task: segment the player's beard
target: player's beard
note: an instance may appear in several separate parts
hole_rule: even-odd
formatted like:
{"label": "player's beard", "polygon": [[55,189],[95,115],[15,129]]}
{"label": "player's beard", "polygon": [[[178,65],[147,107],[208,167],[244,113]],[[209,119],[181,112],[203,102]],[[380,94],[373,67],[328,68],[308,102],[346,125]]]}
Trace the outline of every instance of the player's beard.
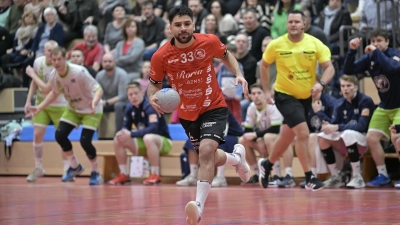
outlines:
{"label": "player's beard", "polygon": [[185,32],[187,33],[183,33],[187,35],[188,36],[184,39],[180,38],[179,35],[181,34],[176,35],[175,38],[177,41],[183,44],[185,44],[189,42],[190,42],[190,41],[193,37],[193,33],[191,33]]}

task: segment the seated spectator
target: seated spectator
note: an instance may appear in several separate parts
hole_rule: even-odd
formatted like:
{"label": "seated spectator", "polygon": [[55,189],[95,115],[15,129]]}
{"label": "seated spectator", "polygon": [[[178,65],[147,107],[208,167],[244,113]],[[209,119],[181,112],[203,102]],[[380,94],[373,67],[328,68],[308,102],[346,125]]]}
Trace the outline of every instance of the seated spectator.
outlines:
{"label": "seated spectator", "polygon": [[[225,143],[218,146],[218,149],[220,149],[227,153],[233,153],[234,145],[238,143],[238,137],[243,135],[243,130],[231,112],[228,109],[227,126],[227,132],[224,137]],[[183,147],[184,150],[188,157],[189,164],[190,168],[190,174],[185,177],[185,178],[181,180],[176,182],[176,185],[181,186],[194,186],[197,184],[198,164],[199,157],[194,148],[190,140],[187,140]],[[217,167],[217,173],[212,182],[212,186],[227,186],[227,183],[224,172],[225,172],[225,165]]]}
{"label": "seated spectator", "polygon": [[250,50],[249,52],[257,61],[261,60],[262,54],[261,49],[262,41],[265,37],[270,35],[270,32],[264,28],[260,26],[259,27],[259,22],[257,20],[256,16],[256,12],[253,10],[247,10],[243,15],[244,27],[249,39]]}
{"label": "seated spectator", "polygon": [[214,0],[209,3],[208,11],[215,15],[217,19],[218,29],[219,33],[223,36],[227,37],[231,35],[235,35],[236,34],[238,29],[238,25],[233,17],[230,13],[227,13],[227,9],[225,4],[224,1],[220,0]]}
{"label": "seated spectator", "polygon": [[125,88],[128,96],[129,102],[126,107],[125,111],[124,126],[115,136],[114,141],[114,149],[120,170],[120,175],[108,182],[111,184],[122,184],[130,181],[126,164],[127,160],[127,155],[125,151],[125,148],[130,150],[133,155],[146,156],[151,164],[151,174],[143,183],[146,185],[156,184],[161,182],[159,167],[160,155],[166,155],[171,151],[172,143],[166,121],[164,116],[159,117],[157,113],[143,95],[140,88],[140,84],[136,82],[132,82]]}
{"label": "seated spectator", "polygon": [[343,75],[340,80],[343,97],[339,99],[335,108],[331,123],[326,121],[322,121],[321,133],[318,134],[318,140],[319,146],[322,152],[331,174],[331,178],[325,182],[327,188],[337,188],[343,186],[342,180],[339,176],[338,170],[336,166],[335,156],[333,151],[339,151],[344,157],[347,153],[351,161],[352,173],[352,179],[345,186],[349,188],[362,188],[366,186],[360,171],[360,160],[367,148],[366,134],[370,120],[375,107],[373,100],[364,94],[358,91],[358,81],[355,76]]}
{"label": "seated spectator", "polygon": [[203,1],[201,0],[188,0],[187,2],[187,6],[192,10],[193,14],[193,22],[195,26],[195,28],[194,32],[196,33],[200,33],[203,28],[204,24],[205,26],[204,19],[209,13],[207,9],[205,7],[204,9]]}
{"label": "seated spectator", "polygon": [[162,46],[173,38],[173,35],[171,31],[169,22],[167,23],[166,23],[164,31],[165,39],[160,43],[160,47]]}
{"label": "seated spectator", "polygon": [[[68,3],[57,8],[60,20],[69,25],[69,32],[66,33],[64,40],[64,45],[66,46],[75,39],[79,39],[83,37],[83,30],[85,30],[85,27],[89,25],[94,25],[96,26],[99,20],[99,8],[97,0],[76,0],[74,1],[67,1]],[[99,64],[100,66],[101,61],[100,59]]]}
{"label": "seated spectator", "polygon": [[28,12],[30,11],[34,13],[36,17],[40,21],[42,17],[42,13],[45,8],[44,6],[46,3],[42,0],[31,0],[30,2],[25,5],[24,9],[24,13]]}
{"label": "seated spectator", "polygon": [[[93,25],[88,25],[84,30],[84,41],[79,43],[74,46],[70,52],[71,52],[76,49],[77,49],[81,50],[84,54],[84,65],[92,67],[97,73],[100,69],[103,55],[104,55],[104,49],[102,45],[98,41],[98,31],[97,27]],[[69,52],[69,56],[70,58],[70,54]]]}
{"label": "seated spectator", "polygon": [[[325,7],[323,11],[320,13],[320,17],[318,25],[324,32],[327,37],[328,37],[328,41],[331,51],[333,55],[337,55],[340,53],[339,48],[339,34],[340,36],[339,30],[342,25],[346,25],[351,26],[352,22],[349,11],[342,4],[342,0],[329,0],[329,5]],[[344,37],[344,40],[346,41],[348,37]]]}
{"label": "seated spectator", "polygon": [[312,24],[312,20],[311,15],[309,10],[303,10],[303,12],[306,18],[305,19],[305,23],[304,32],[318,39],[324,44],[329,47],[328,37],[327,36],[321,28],[317,26]]}
{"label": "seated spectator", "polygon": [[3,55],[2,58],[3,71],[6,73],[10,73],[8,65],[18,63],[16,64],[21,64],[28,59],[29,48],[30,50],[33,42],[33,41],[38,29],[38,22],[36,17],[33,12],[30,11],[23,14],[21,20],[22,20],[21,27],[17,31],[15,36],[13,48],[7,50],[7,55]]}
{"label": "seated spectator", "polygon": [[213,34],[217,36],[220,40],[222,43],[226,44],[227,42],[226,37],[220,34],[219,30],[218,29],[218,24],[216,16],[212,14],[208,14],[204,19],[205,23],[204,30],[203,27],[201,33],[209,34]]}
{"label": "seated spectator", "polygon": [[273,11],[274,7],[274,5],[270,5],[270,3],[264,4],[260,1],[258,0],[254,0],[252,1],[246,0],[242,6],[239,12],[235,17],[240,16],[237,20],[239,25],[239,32],[245,32],[244,22],[243,20],[243,16],[248,10],[252,10],[256,12],[256,17],[258,22],[260,26],[271,32],[272,18]]}
{"label": "seated spectator", "polygon": [[273,38],[277,38],[281,36],[286,33],[287,33],[287,27],[286,23],[287,23],[288,12],[295,9],[300,10],[301,9],[300,5],[296,4],[294,0],[279,0],[279,2],[274,10],[273,15],[274,20],[273,21],[271,28],[271,37]]}
{"label": "seated spectator", "polygon": [[[13,40],[7,29],[3,28],[5,27],[0,27],[0,55],[5,55],[7,50],[13,46]],[[1,64],[1,60],[0,62]],[[3,69],[3,66],[2,67]]]}
{"label": "seated spectator", "polygon": [[114,53],[116,64],[119,68],[120,67],[125,70],[128,74],[128,80],[131,81],[139,78],[143,60],[143,56],[145,51],[145,44],[141,37],[141,29],[138,22],[133,20],[129,19],[125,21],[123,28],[122,33],[124,40],[119,42],[116,47]]}
{"label": "seated spectator", "polygon": [[9,17],[11,1],[9,0],[0,0],[0,27],[5,27],[6,22],[8,17]]}
{"label": "seated spectator", "polygon": [[13,0],[14,4],[10,7],[10,12],[5,24],[5,28],[9,31],[13,39],[17,30],[20,26],[21,19],[24,12],[24,8],[25,4],[24,0]]}
{"label": "seated spectator", "polygon": [[[258,151],[260,155],[260,160],[262,160],[268,156],[271,152],[273,143],[277,139],[283,119],[283,118],[276,106],[268,104],[261,84],[253,84],[250,88],[250,94],[252,102],[247,110],[245,121],[243,125],[245,129],[243,136],[239,138],[239,143],[245,147],[246,151],[246,160],[252,169],[254,174],[246,184],[259,184],[259,169],[256,158],[255,151]],[[291,167],[293,155],[293,148],[291,144],[283,157],[285,161],[287,176],[286,180],[282,180],[279,160],[275,163],[273,169],[275,174],[269,185],[274,186],[281,184],[285,187],[294,187],[295,184],[291,170]]]}
{"label": "seated spectator", "polygon": [[[268,83],[272,84],[275,83],[276,76],[277,72],[276,67],[276,63],[274,62],[269,66],[270,74],[270,82]],[[273,39],[269,36],[267,36],[263,39],[262,44],[261,51],[262,53],[265,52],[267,46]],[[257,66],[256,73],[257,83],[261,83],[260,78],[260,66],[261,60],[257,62]]]}
{"label": "seated spectator", "polygon": [[91,67],[84,65],[84,55],[82,51],[78,49],[76,49],[71,52],[70,61],[71,63],[85,67],[92,76],[94,78],[96,78],[96,71],[94,71]]}
{"label": "seated spectator", "polygon": [[144,53],[143,60],[150,61],[153,54],[156,52],[160,45],[161,41],[165,38],[164,35],[165,24],[164,20],[154,15],[154,3],[151,1],[144,1],[141,6],[142,8],[142,15],[145,19],[140,24],[143,36],[144,43],[146,48]]}
{"label": "seated spectator", "polygon": [[108,23],[112,22],[113,18],[113,9],[118,5],[122,6],[123,7],[125,12],[129,11],[130,7],[128,0],[102,0],[102,2],[99,6],[99,10],[101,15],[104,19],[104,24],[106,27]]}
{"label": "seated spectator", "polygon": [[116,5],[113,9],[113,21],[109,22],[106,27],[105,31],[104,40],[104,46],[105,52],[108,52],[113,51],[119,41],[123,40],[122,29],[123,31],[123,26],[125,22],[125,8],[121,5]]}
{"label": "seated spectator", "polygon": [[110,53],[106,53],[103,58],[102,61],[103,70],[96,75],[96,79],[102,88],[104,92],[103,97],[103,112],[115,112],[115,132],[119,131],[122,127],[123,123],[123,118],[124,108],[126,104],[126,91],[125,89],[128,83],[128,78],[127,74],[124,70],[120,68],[115,66],[114,56]]}
{"label": "seated spectator", "polygon": [[149,81],[150,67],[151,69],[150,61],[144,61],[142,66],[141,75],[140,79],[135,80],[140,84],[143,95],[146,96],[147,90],[150,80]]}

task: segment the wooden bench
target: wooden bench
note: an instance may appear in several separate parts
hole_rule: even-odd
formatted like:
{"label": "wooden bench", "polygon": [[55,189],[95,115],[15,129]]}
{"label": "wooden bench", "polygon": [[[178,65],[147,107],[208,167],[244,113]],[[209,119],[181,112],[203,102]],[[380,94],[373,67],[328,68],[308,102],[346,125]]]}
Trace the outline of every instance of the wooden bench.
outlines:
{"label": "wooden bench", "polygon": [[[371,181],[372,179],[378,175],[377,168],[376,170],[376,165],[373,159],[371,154],[367,154],[363,156],[363,166],[362,171],[363,177],[366,182]],[[386,153],[385,156],[385,160],[388,159],[391,161],[397,161],[398,163],[398,157],[397,153]]]}

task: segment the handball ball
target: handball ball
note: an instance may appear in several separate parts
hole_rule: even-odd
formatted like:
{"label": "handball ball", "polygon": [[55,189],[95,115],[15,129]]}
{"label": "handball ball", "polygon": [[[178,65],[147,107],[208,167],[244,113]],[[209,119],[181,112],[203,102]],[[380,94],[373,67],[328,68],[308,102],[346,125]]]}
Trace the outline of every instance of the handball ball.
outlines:
{"label": "handball ball", "polygon": [[156,94],[157,99],[158,99],[156,103],[160,106],[161,110],[166,113],[172,113],[178,106],[180,102],[180,97],[178,93],[178,92],[171,88],[164,88],[159,91]]}

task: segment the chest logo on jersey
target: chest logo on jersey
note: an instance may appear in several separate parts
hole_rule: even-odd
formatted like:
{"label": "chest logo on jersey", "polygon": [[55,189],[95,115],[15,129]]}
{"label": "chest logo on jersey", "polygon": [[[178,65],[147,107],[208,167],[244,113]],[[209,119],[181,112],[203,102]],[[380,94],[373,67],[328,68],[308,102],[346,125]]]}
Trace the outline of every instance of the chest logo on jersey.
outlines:
{"label": "chest logo on jersey", "polygon": [[196,49],[195,52],[195,57],[197,60],[201,60],[205,58],[206,55],[205,50],[201,49]]}
{"label": "chest logo on jersey", "polygon": [[176,78],[177,80],[182,79],[188,79],[193,77],[194,76],[202,75],[203,71],[204,70],[196,70],[198,71],[189,72],[183,71],[179,72],[176,74]]}
{"label": "chest logo on jersey", "polygon": [[387,92],[390,88],[390,83],[386,76],[384,75],[381,75],[374,77],[374,82],[379,92],[383,93]]}

